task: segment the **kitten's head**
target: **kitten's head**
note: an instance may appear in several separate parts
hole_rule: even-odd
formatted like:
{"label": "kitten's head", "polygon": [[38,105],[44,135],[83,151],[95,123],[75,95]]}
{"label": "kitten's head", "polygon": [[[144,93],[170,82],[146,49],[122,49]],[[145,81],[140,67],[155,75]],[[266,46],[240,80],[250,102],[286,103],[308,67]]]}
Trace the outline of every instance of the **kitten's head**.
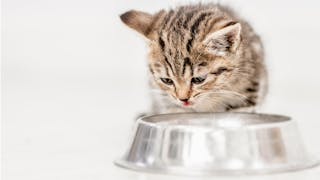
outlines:
{"label": "kitten's head", "polygon": [[204,10],[194,9],[186,7],[182,7],[168,12],[162,11],[155,14],[150,14],[134,10],[127,12],[120,16],[122,21],[130,27],[145,36],[150,41],[149,66],[152,78],[154,84],[168,95],[173,103],[177,104],[183,107],[191,107],[201,106],[206,99],[205,97],[215,95],[224,90],[234,90],[234,86],[241,77],[241,67],[239,57],[242,53],[241,30],[241,25],[225,14],[214,9]]}

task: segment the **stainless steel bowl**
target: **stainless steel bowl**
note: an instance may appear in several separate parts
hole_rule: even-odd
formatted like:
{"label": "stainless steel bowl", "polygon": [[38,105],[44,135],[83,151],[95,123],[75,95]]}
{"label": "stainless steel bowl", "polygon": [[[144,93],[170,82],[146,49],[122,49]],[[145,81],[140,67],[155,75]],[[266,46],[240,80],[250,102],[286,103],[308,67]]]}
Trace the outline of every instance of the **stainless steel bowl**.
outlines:
{"label": "stainless steel bowl", "polygon": [[247,174],[268,173],[290,171],[308,168],[317,165],[319,161],[314,157],[310,156],[305,149],[296,126],[295,122],[288,117],[276,115],[241,113],[192,113],[188,114],[171,114],[151,116],[140,118],[136,123],[132,140],[128,150],[123,157],[115,162],[119,166],[130,169],[155,172],[192,175],[217,174],[231,175],[232,174]]}

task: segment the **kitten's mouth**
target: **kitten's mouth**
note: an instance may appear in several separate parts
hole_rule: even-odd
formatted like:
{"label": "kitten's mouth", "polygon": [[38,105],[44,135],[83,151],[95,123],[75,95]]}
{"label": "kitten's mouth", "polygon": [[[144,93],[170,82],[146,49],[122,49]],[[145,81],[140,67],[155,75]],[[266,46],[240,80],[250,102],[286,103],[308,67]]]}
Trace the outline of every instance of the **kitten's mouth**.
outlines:
{"label": "kitten's mouth", "polygon": [[191,108],[192,107],[194,103],[189,101],[188,101],[181,103],[182,106],[186,108]]}
{"label": "kitten's mouth", "polygon": [[187,101],[188,102],[184,102],[183,105],[184,106],[190,106],[191,104],[191,103]]}
{"label": "kitten's mouth", "polygon": [[185,101],[182,101],[172,96],[175,100],[175,104],[181,106],[185,108],[192,108],[192,105],[193,107],[195,103],[194,102],[189,100]]}

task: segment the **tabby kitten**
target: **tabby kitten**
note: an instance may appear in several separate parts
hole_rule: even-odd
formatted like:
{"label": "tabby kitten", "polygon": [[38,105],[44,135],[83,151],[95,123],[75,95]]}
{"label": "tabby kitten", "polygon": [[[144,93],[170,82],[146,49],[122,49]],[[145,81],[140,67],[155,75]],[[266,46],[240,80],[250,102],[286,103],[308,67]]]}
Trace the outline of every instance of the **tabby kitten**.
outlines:
{"label": "tabby kitten", "polygon": [[150,51],[148,61],[150,72],[150,82],[153,94],[153,113],[194,112],[251,111],[260,103],[264,96],[266,88],[266,72],[263,60],[263,48],[260,39],[247,22],[241,19],[233,12],[229,9],[223,6],[215,4],[197,4],[177,7],[168,11],[162,10],[154,14],[132,10],[125,13],[120,16],[121,20],[128,26],[145,36],[149,40]]}

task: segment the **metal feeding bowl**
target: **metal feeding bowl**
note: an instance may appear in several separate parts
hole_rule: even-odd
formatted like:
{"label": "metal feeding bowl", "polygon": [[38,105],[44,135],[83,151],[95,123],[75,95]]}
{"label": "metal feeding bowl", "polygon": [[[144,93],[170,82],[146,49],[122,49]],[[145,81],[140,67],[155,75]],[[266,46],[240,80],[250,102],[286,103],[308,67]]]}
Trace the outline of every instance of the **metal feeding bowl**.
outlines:
{"label": "metal feeding bowl", "polygon": [[241,113],[191,113],[187,114],[170,114],[150,116],[140,118],[136,123],[132,140],[130,146],[124,156],[114,163],[124,168],[152,172],[192,175],[219,174],[227,175],[238,174],[248,174],[269,173],[298,170],[316,166],[319,161],[307,153],[302,142],[295,123],[288,117],[276,115]]}

